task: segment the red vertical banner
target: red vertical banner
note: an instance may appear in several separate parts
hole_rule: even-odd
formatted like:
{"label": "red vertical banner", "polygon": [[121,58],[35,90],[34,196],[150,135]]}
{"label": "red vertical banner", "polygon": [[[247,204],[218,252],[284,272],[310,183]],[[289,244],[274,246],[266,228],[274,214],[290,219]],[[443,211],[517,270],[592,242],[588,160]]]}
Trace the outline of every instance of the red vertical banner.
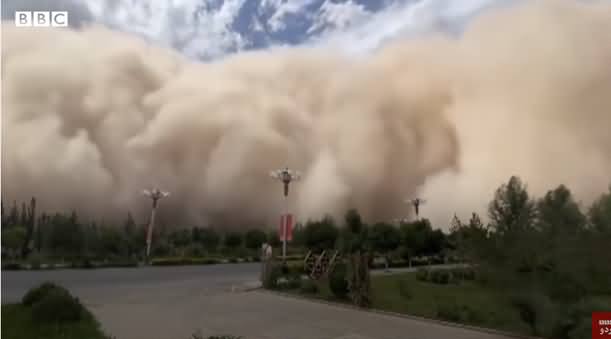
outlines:
{"label": "red vertical banner", "polygon": [[593,312],[592,315],[592,339],[611,338],[611,312]]}
{"label": "red vertical banner", "polygon": [[291,214],[281,215],[280,221],[279,234],[280,241],[284,241],[286,238],[286,241],[291,241],[292,239],[292,231],[293,217]]}

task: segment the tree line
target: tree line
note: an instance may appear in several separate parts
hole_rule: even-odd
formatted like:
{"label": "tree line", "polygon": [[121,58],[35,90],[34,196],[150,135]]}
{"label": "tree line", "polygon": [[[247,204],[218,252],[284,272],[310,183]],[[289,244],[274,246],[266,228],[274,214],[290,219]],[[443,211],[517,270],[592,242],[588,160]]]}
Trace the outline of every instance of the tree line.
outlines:
{"label": "tree line", "polygon": [[[147,224],[136,224],[132,214],[128,213],[124,222],[118,225],[92,221],[88,222],[82,221],[77,212],[48,214],[44,212],[36,216],[36,199],[32,198],[29,204],[24,203],[19,206],[15,201],[7,212],[2,203],[2,258],[7,259],[17,259],[24,260],[34,255],[54,259],[72,261],[78,259],[103,260],[143,260]],[[276,232],[269,232],[256,228],[241,232],[237,231],[225,231],[210,227],[177,227],[170,229],[166,225],[162,225],[154,231],[153,240],[152,255],[157,257],[172,256],[187,256],[200,257],[208,255],[255,255],[263,242],[268,242],[277,248],[281,244]]]}

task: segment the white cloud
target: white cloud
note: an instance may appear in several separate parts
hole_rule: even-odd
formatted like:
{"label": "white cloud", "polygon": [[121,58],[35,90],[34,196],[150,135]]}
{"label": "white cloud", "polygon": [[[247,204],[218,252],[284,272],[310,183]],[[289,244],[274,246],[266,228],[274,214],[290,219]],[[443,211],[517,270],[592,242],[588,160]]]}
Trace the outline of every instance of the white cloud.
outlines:
{"label": "white cloud", "polygon": [[269,20],[268,24],[272,31],[276,32],[285,28],[286,26],[285,20],[287,15],[291,14],[304,13],[307,7],[315,1],[313,0],[290,0],[286,1],[278,0],[262,0],[261,4],[264,9],[266,7],[274,9],[274,13]]}
{"label": "white cloud", "polygon": [[466,20],[474,13],[489,6],[501,3],[515,2],[515,0],[425,0],[417,2],[407,1],[396,2],[383,10],[370,16],[367,20],[355,20],[356,24],[333,30],[328,30],[306,43],[312,46],[324,48],[328,47],[337,49],[349,54],[360,54],[369,52],[376,49],[386,42],[395,38],[426,33],[436,29],[441,25],[447,22],[462,22]]}
{"label": "white cloud", "polygon": [[[307,12],[308,7],[316,0],[259,0],[259,13],[253,13],[254,19],[250,29],[261,32],[268,28],[272,33],[284,29],[294,15],[302,15],[314,20],[313,25],[300,34],[307,35],[312,33],[316,36],[302,44],[308,46],[338,49],[349,54],[360,55],[368,52],[395,38],[424,33],[451,24],[463,22],[484,7],[501,3],[512,3],[520,0],[395,0],[391,5],[376,13],[372,13],[353,0],[341,2],[325,1],[317,12]],[[154,0],[146,1],[110,0],[80,0],[85,2],[93,15],[99,21],[125,31],[138,34],[158,43],[176,48],[188,56],[213,59],[241,50],[248,45],[247,38],[234,30],[233,25],[246,0],[221,0],[219,8],[205,9],[211,0]],[[256,16],[262,12],[272,14],[268,22],[261,22]]]}
{"label": "white cloud", "polygon": [[218,9],[206,11],[201,0],[174,0],[130,1],[119,0],[115,1],[86,0],[90,10],[97,19],[103,23],[137,34],[167,46],[176,47],[189,56],[201,56],[212,58],[222,56],[228,52],[238,50],[245,45],[243,37],[232,29],[232,25],[242,6],[246,0],[225,0]]}
{"label": "white cloud", "polygon": [[308,34],[318,31],[329,26],[335,29],[344,29],[356,23],[361,22],[370,17],[372,13],[368,12],[363,5],[357,4],[350,0],[344,3],[333,3],[328,0],[321,6],[319,14],[313,24],[308,30]]}

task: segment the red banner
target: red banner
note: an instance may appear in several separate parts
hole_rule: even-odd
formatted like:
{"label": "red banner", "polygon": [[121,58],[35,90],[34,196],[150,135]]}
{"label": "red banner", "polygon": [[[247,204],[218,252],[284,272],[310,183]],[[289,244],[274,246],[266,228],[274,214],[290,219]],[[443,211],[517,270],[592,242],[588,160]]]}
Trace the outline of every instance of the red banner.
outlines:
{"label": "red banner", "polygon": [[287,215],[282,215],[280,220],[279,235],[280,241],[284,241],[286,234],[286,241],[291,241],[292,239],[292,230],[293,218],[291,214],[285,214]]}
{"label": "red banner", "polygon": [[592,315],[592,339],[611,338],[611,312],[593,312]]}

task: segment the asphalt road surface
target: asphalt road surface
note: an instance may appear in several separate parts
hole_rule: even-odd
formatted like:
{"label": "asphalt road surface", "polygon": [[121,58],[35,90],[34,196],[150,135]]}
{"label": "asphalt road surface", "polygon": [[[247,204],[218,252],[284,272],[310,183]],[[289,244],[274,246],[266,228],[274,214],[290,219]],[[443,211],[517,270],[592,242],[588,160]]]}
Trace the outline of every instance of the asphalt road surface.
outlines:
{"label": "asphalt road surface", "polygon": [[434,339],[441,338],[466,339],[499,339],[507,337],[424,321],[402,318],[280,296],[267,292],[243,290],[258,279],[260,264],[231,264],[208,266],[158,267],[84,270],[26,271],[2,271],[2,303],[18,301],[28,289],[48,280],[56,282],[66,287],[79,297],[101,322],[105,331],[118,339],[190,339],[192,334],[198,332],[205,336],[228,334],[241,336],[245,339]]}
{"label": "asphalt road surface", "polygon": [[68,269],[64,270],[30,271],[2,271],[1,283],[2,303],[10,303],[18,301],[27,290],[40,284],[45,281],[52,281],[67,288],[73,293],[85,301],[94,301],[111,299],[116,297],[118,293],[142,289],[161,289],[178,284],[192,283],[205,290],[212,291],[221,291],[234,285],[238,285],[257,280],[260,268],[259,264],[228,264],[226,265],[188,266],[127,268],[115,268],[84,270],[76,270]]}

